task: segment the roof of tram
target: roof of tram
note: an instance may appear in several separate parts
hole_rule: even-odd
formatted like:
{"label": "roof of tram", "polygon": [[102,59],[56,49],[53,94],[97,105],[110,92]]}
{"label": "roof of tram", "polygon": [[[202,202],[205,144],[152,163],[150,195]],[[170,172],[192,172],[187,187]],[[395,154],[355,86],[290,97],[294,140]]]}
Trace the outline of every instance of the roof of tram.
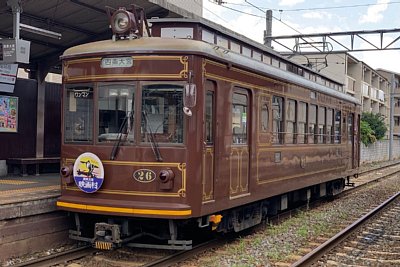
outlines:
{"label": "roof of tram", "polygon": [[[37,66],[43,64],[49,67],[56,67],[52,71],[58,72],[57,65],[59,65],[59,57],[67,48],[84,43],[111,38],[112,34],[109,24],[106,12],[106,5],[114,8],[123,7],[128,7],[133,4],[144,8],[148,18],[157,17],[161,18],[170,17],[194,17],[195,15],[163,0],[52,0],[19,0],[22,11],[20,18],[20,23],[62,34],[61,39],[47,37],[21,30],[20,33],[20,38],[31,42],[30,59],[30,65],[26,68],[37,69]],[[11,8],[7,3],[13,0],[9,1],[2,0],[0,4],[0,38],[13,38],[13,13]]]}

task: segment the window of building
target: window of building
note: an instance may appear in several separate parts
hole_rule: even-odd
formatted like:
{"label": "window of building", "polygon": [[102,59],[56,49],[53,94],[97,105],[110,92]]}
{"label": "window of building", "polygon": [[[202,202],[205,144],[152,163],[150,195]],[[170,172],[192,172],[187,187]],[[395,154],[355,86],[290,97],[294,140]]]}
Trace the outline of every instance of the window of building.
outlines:
{"label": "window of building", "polygon": [[396,116],[394,118],[394,125],[396,126],[400,126],[400,117]]}

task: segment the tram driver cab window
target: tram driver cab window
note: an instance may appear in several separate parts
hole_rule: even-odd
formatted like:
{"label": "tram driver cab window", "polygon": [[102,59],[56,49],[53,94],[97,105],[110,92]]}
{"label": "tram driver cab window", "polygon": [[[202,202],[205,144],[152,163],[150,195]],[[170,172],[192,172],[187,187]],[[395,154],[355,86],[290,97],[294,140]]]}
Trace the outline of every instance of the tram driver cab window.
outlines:
{"label": "tram driver cab window", "polygon": [[147,143],[155,142],[164,143],[183,143],[183,131],[184,127],[183,106],[183,85],[179,84],[157,83],[152,84],[147,84],[142,86],[142,101],[141,114],[142,118],[141,123],[141,141]]}
{"label": "tram driver cab window", "polygon": [[99,96],[98,101],[98,127],[98,142],[114,142],[120,139],[125,144],[133,142],[134,136],[133,126],[134,124],[134,93],[135,87],[133,84],[117,83],[100,83],[98,87]]}
{"label": "tram driver cab window", "polygon": [[66,85],[66,89],[64,111],[64,139],[66,143],[77,142],[91,142],[93,139],[93,84],[72,84],[70,85]]}

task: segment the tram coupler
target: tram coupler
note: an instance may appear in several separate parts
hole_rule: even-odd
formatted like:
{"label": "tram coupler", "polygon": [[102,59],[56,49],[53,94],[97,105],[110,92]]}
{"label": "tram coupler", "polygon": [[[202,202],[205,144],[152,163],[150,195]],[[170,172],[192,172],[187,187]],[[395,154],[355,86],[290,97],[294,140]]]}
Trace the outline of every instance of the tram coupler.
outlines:
{"label": "tram coupler", "polygon": [[101,223],[96,223],[95,225],[94,234],[94,238],[92,241],[92,246],[97,249],[106,250],[111,250],[115,248],[120,247],[122,244],[120,228],[120,225],[115,224]]}

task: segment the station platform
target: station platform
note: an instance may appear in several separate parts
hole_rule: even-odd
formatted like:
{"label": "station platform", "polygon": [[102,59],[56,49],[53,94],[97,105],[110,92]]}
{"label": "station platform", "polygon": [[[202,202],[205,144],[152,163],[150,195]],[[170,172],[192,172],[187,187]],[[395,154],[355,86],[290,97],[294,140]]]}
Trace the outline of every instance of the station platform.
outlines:
{"label": "station platform", "polygon": [[53,173],[49,174],[42,174],[38,176],[33,175],[24,177],[12,175],[0,177],[0,220],[29,216],[34,214],[51,212],[56,210],[55,202],[60,193],[60,179],[58,173]]}
{"label": "station platform", "polygon": [[44,174],[28,176],[23,177],[12,175],[0,177],[0,267],[9,259],[40,251],[44,251],[59,246],[68,242],[68,230],[71,226],[66,212],[57,211],[56,205],[56,201],[60,194],[60,177],[58,173]]}

